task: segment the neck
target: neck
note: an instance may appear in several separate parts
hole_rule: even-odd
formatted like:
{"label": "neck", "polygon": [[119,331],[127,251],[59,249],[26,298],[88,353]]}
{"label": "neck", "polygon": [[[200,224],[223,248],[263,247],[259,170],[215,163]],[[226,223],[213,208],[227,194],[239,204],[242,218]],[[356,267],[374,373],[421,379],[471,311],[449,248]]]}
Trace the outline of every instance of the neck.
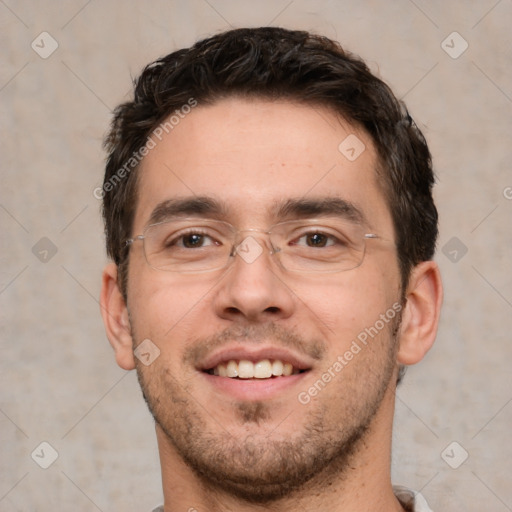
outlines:
{"label": "neck", "polygon": [[404,512],[392,490],[390,475],[391,435],[394,405],[394,387],[390,387],[369,429],[363,438],[349,463],[340,468],[334,463],[316,476],[299,490],[272,503],[264,505],[248,503],[211,486],[186,465],[170,440],[158,425],[156,429],[161,463],[165,512],[194,511],[223,512],[233,510],[240,512],[254,512],[269,511],[290,512],[298,510],[328,510],[334,512],[366,512],[376,510],[387,512]]}

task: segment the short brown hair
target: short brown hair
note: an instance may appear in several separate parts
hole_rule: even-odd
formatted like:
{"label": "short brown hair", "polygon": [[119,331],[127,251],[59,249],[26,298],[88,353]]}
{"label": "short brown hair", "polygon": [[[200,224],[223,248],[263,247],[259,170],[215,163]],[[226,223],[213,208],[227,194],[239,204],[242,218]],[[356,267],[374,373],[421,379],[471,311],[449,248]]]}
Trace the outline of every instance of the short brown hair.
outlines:
{"label": "short brown hair", "polygon": [[327,106],[364,129],[372,138],[378,154],[379,163],[376,171],[381,179],[393,220],[403,289],[407,283],[413,265],[433,258],[438,231],[438,214],[431,195],[434,179],[430,152],[423,135],[410,116],[404,104],[396,98],[388,86],[371,72],[364,62],[328,38],[306,32],[269,27],[228,30],[197,43],[190,48],[178,50],[148,65],[134,84],[134,100],[116,107],[110,131],[103,143],[108,153],[102,194],[107,252],[119,268],[119,281],[122,292],[126,295],[127,284],[126,280],[129,251],[124,243],[131,235],[137,196],[137,165],[123,173],[123,179],[117,179],[128,161],[143,148],[151,132],[169,116],[192,99],[200,104],[209,104],[229,96],[253,97],[265,99],[289,99],[303,103]]}

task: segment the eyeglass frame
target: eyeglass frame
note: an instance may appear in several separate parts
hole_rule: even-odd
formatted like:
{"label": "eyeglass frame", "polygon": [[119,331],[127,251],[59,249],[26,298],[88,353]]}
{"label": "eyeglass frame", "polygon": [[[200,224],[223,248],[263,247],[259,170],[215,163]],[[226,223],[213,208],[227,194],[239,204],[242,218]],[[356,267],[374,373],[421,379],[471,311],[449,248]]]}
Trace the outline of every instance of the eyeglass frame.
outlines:
{"label": "eyeglass frame", "polygon": [[[174,219],[169,219],[147,225],[144,229],[142,233],[126,240],[124,246],[131,246],[137,241],[142,241],[143,245],[143,251],[146,262],[150,267],[158,271],[167,272],[172,272],[182,274],[199,274],[211,272],[227,268],[230,263],[230,258],[236,256],[239,247],[247,237],[237,243],[233,242],[231,249],[226,260],[225,265],[209,269],[183,271],[166,269],[157,267],[151,264],[148,259],[145,243],[147,239],[146,231],[153,227],[173,222]],[[180,217],[180,221],[191,221],[198,222],[203,221],[219,223],[228,226],[233,234],[236,240],[240,233],[260,233],[268,236],[270,244],[270,255],[278,254],[283,249],[274,247],[271,240],[272,230],[276,227],[288,223],[299,222],[299,219],[278,222],[270,226],[267,230],[254,228],[238,229],[230,223],[219,219],[191,217]],[[295,273],[328,274],[348,271],[357,268],[363,263],[366,252],[366,240],[372,240],[390,241],[375,233],[366,233],[361,236],[364,242],[361,260],[356,266],[345,269],[335,270],[326,270],[322,271],[316,270],[310,270],[312,271],[291,269],[282,264],[280,258],[277,258],[279,264],[284,270]],[[319,222],[326,219],[309,218],[305,220],[309,223]]]}

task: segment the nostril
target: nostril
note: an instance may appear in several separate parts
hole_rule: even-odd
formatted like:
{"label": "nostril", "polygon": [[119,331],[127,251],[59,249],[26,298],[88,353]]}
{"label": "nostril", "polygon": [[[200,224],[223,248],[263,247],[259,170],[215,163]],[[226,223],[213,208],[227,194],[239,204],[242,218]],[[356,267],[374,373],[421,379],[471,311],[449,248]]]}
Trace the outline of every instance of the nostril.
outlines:
{"label": "nostril", "polygon": [[269,307],[265,309],[265,312],[272,313],[279,313],[280,309],[277,307]]}

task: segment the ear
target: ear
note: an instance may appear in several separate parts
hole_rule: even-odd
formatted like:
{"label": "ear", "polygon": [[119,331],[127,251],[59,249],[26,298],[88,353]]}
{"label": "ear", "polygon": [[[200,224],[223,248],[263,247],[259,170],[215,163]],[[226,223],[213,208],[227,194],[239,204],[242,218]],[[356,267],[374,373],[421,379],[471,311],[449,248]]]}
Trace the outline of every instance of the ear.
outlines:
{"label": "ear", "polygon": [[403,313],[400,331],[400,345],[397,357],[398,362],[405,365],[411,365],[421,361],[433,344],[436,336],[443,296],[442,282],[438,266],[434,261],[427,261],[419,264],[412,270],[406,295],[406,303]]}
{"label": "ear", "polygon": [[118,277],[117,266],[111,262],[105,268],[102,275],[102,285],[100,299],[101,312],[107,336],[115,352],[116,361],[120,367],[126,370],[131,370],[135,368],[132,339],[128,311],[125,301],[119,287],[117,277]]}

